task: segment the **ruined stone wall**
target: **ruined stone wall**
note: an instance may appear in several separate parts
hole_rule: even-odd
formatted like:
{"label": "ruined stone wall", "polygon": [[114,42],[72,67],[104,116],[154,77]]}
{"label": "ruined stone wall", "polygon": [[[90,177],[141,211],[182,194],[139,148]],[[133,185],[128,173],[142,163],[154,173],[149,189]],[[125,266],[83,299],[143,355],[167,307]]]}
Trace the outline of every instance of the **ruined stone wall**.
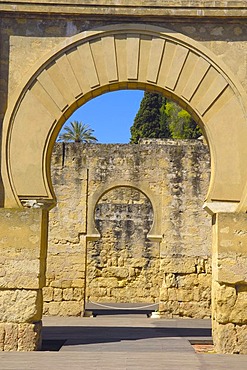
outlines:
{"label": "ruined stone wall", "polygon": [[151,228],[153,221],[153,209],[150,200],[142,193],[137,189],[122,186],[113,189],[104,194],[97,204],[95,212],[95,219],[96,227],[100,233],[101,237],[97,242],[89,242],[87,252],[87,286],[86,297],[87,301],[118,302],[154,302],[159,300],[159,289],[161,281],[160,270],[159,247],[159,243],[152,243],[147,236],[148,232]]}
{"label": "ruined stone wall", "polygon": [[[209,155],[207,147],[200,141],[146,140],[137,145],[69,144],[56,144],[52,159],[52,177],[58,203],[56,208],[51,211],[50,224],[47,275],[47,285],[44,289],[44,313],[51,315],[81,315],[84,309],[84,299],[102,302],[160,302],[160,309],[164,316],[210,317],[211,292],[211,218],[202,209],[203,200],[209,183]],[[101,237],[97,240],[88,234],[93,217],[96,232]],[[161,239],[149,239],[154,222],[156,226],[156,233]]]}

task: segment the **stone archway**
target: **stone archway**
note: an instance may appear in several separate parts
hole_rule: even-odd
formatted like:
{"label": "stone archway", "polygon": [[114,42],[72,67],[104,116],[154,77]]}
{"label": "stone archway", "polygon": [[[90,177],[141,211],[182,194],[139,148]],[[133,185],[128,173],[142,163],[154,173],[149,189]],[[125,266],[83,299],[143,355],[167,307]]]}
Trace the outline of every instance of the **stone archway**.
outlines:
{"label": "stone archway", "polygon": [[22,201],[30,199],[45,199],[50,202],[54,199],[49,172],[51,149],[58,132],[64,122],[75,109],[94,97],[108,91],[127,88],[131,89],[140,88],[161,92],[177,101],[189,111],[201,125],[209,144],[212,161],[212,176],[206,202],[213,202],[223,210],[235,210],[239,204],[246,182],[247,176],[244,163],[241,159],[246,157],[247,151],[245,140],[247,136],[246,113],[246,100],[244,91],[225,66],[220,63],[212,53],[189,38],[169,30],[143,25],[124,24],[104,28],[90,32],[85,32],[67,40],[30,71],[30,75],[19,89],[9,106],[4,123],[3,177],[6,197],[5,207],[20,206]]}
{"label": "stone archway", "polygon": [[[18,297],[16,307],[29,299],[33,310],[22,307],[26,314],[19,317],[11,307],[10,313],[0,319],[6,322],[13,322],[17,325],[28,323],[24,330],[29,331],[34,344],[30,344],[30,339],[19,348],[36,348],[39,336],[36,323],[41,317],[41,290],[44,278],[46,245],[47,211],[55,202],[55,196],[52,188],[49,168],[51,152],[56,136],[62,125],[75,109],[94,97],[111,90],[140,88],[162,93],[178,102],[190,112],[200,125],[205,134],[210,148],[212,165],[212,175],[205,206],[212,214],[219,213],[214,221],[215,236],[214,245],[214,303],[213,308],[214,330],[214,340],[219,351],[245,353],[243,338],[247,329],[247,321],[244,313],[230,319],[222,315],[222,311],[243,308],[243,300],[245,293],[246,272],[243,266],[246,259],[242,241],[235,240],[236,230],[246,229],[246,221],[243,214],[227,213],[223,216],[220,212],[246,211],[246,193],[247,173],[245,167],[247,130],[246,107],[246,95],[241,86],[228,70],[211,52],[189,38],[170,30],[145,25],[121,24],[80,34],[68,39],[49,55],[35,65],[10,102],[4,122],[2,161],[2,173],[5,196],[5,209],[1,210],[4,221],[2,227],[7,234],[6,249],[20,243],[18,232],[12,233],[16,226],[23,227],[22,243],[26,243],[19,256],[17,251],[15,257],[24,260],[28,254],[29,245],[34,249],[33,264],[26,275],[29,279],[22,278],[16,282],[6,284],[7,289],[16,289]],[[234,347],[229,347],[226,333],[229,329],[231,324],[231,334],[235,339]],[[233,297],[231,309],[226,299],[230,288]],[[27,296],[23,297],[24,292],[18,293],[18,289],[27,289]],[[38,209],[23,210],[22,206]],[[245,233],[236,233],[240,239]],[[229,265],[233,267],[229,275]],[[30,276],[35,277],[30,284]],[[239,275],[233,278],[237,270]],[[21,217],[23,225],[19,226]],[[237,262],[235,255],[239,255]]]}

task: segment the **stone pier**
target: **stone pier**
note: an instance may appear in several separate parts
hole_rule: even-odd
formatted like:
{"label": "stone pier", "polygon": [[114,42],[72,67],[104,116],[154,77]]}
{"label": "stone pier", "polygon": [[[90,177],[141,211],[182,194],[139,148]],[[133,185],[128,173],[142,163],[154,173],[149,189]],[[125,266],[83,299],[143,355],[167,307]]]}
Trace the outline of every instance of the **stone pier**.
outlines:
{"label": "stone pier", "polygon": [[247,218],[246,214],[226,213],[220,213],[214,216],[213,235],[213,263],[212,304],[213,326],[213,337],[215,346],[217,353],[247,354]]}
{"label": "stone pier", "polygon": [[1,220],[0,227],[0,245],[1,249],[0,262],[0,351],[31,351],[39,349],[41,344],[42,312],[42,287],[44,286],[45,278],[46,249],[47,227],[47,212],[41,209],[0,209],[0,216]]}

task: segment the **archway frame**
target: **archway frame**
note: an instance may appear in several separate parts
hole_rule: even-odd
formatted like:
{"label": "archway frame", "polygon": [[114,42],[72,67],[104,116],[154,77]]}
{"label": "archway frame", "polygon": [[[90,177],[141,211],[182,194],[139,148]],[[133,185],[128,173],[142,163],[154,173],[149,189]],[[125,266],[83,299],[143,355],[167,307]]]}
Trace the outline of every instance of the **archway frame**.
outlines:
{"label": "archway frame", "polygon": [[95,226],[94,219],[95,210],[98,203],[103,196],[109,192],[120,187],[131,188],[137,190],[143,194],[150,202],[152,206],[153,210],[154,217],[152,226],[147,236],[148,239],[155,242],[159,242],[162,240],[161,229],[161,212],[159,211],[160,199],[159,195],[155,194],[146,183],[142,182],[143,183],[127,182],[117,182],[115,181],[110,184],[102,184],[88,199],[87,227],[87,240],[92,240],[94,241],[99,239],[100,235],[98,231]]}
{"label": "archway frame", "polygon": [[211,180],[206,200],[206,207],[210,210],[214,209],[226,211],[246,210],[246,194],[247,175],[243,160],[247,155],[247,100],[245,91],[225,65],[209,50],[187,37],[170,30],[148,25],[118,24],[91,31],[87,31],[72,37],[63,42],[54,50],[35,65],[18,88],[10,103],[4,119],[2,165],[6,208],[14,208],[37,203],[49,207],[55,204],[55,197],[51,183],[50,168],[50,159],[54,142],[63,123],[77,108],[96,96],[106,92],[121,89],[143,89],[161,93],[173,99],[189,111],[200,125],[207,139],[211,155]]}

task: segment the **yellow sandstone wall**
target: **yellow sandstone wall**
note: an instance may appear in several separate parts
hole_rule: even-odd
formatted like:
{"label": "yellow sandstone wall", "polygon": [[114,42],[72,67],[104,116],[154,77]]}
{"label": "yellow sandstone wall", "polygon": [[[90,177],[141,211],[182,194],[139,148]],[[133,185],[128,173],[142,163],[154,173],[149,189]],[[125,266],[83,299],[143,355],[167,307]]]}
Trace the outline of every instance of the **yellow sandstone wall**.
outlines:
{"label": "yellow sandstone wall", "polygon": [[214,270],[215,279],[212,287],[213,325],[214,342],[216,351],[220,353],[237,353],[247,354],[247,314],[247,272],[246,268],[247,264],[247,248],[246,239],[247,231],[245,214],[227,213],[220,213],[214,217],[213,224],[213,260],[212,267]]}
{"label": "yellow sandstone wall", "polygon": [[30,351],[39,349],[41,342],[40,333],[42,325],[41,321],[42,315],[42,288],[45,280],[44,271],[46,255],[46,239],[45,230],[42,224],[46,224],[47,216],[46,212],[39,209],[0,209],[0,245],[1,249],[0,264],[0,351]]}
{"label": "yellow sandstone wall", "polygon": [[[52,159],[52,177],[58,203],[56,208],[50,212],[47,278],[47,286],[44,290],[44,313],[50,315],[82,315],[84,308],[84,299],[101,302],[160,302],[160,308],[164,316],[169,317],[183,316],[188,317],[209,317],[211,304],[211,219],[202,208],[203,200],[206,193],[210,174],[209,154],[206,146],[200,141],[146,140],[137,145],[69,144],[56,144]],[[98,241],[86,240],[90,218],[94,218],[96,230],[101,236]],[[154,219],[158,225],[160,241],[147,239]],[[155,207],[144,193],[143,189],[150,189],[159,207]],[[95,204],[89,199],[93,199],[96,193]]]}
{"label": "yellow sandstone wall", "polygon": [[[90,14],[84,15],[83,19],[75,15],[59,16],[55,15],[44,18],[40,14],[36,14],[31,17],[26,17],[20,14],[3,14],[0,20],[1,53],[0,57],[1,67],[1,92],[0,113],[2,114],[6,108],[8,98],[16,89],[30,69],[39,59],[47,54],[58,45],[67,38],[87,30],[112,24],[111,20],[103,14],[96,17]],[[247,27],[245,20],[235,18],[228,22],[216,17],[210,20],[193,18],[189,21],[178,16],[174,13],[173,17],[160,19],[158,17],[148,20],[148,24],[164,27],[187,36],[203,45],[213,52],[227,65],[242,84],[247,92],[247,62],[245,56],[247,52],[247,43],[246,39]],[[119,16],[117,19],[119,23],[130,23],[132,20],[135,24],[144,22],[143,18],[134,19],[130,12],[129,16]],[[239,9],[239,14],[242,14]]]}
{"label": "yellow sandstone wall", "polygon": [[117,302],[154,302],[159,300],[159,291],[161,283],[159,247],[159,243],[149,241],[147,235],[151,228],[154,218],[152,205],[149,199],[137,189],[122,186],[114,188],[103,195],[96,206],[95,217],[96,228],[100,231],[101,239],[95,242],[88,242],[87,257],[87,276],[86,301]]}
{"label": "yellow sandstone wall", "polygon": [[[159,246],[161,282],[160,289],[160,308],[166,316],[181,315],[204,317],[208,315],[210,302],[210,231],[205,232],[205,227],[209,229],[210,220],[203,213],[199,214],[195,209],[200,209],[208,175],[208,168],[202,160],[205,151],[189,149],[183,144],[174,146],[173,154],[160,147],[142,149],[121,149],[125,154],[119,165],[124,172],[116,171],[109,159],[108,149],[91,149],[65,148],[64,156],[61,148],[57,150],[57,162],[53,160],[53,177],[58,198],[58,206],[51,214],[50,244],[47,286],[44,290],[45,302],[45,312],[51,314],[79,314],[83,311],[85,288],[86,265],[86,248],[87,222],[93,214],[87,207],[89,197],[98,189],[100,181],[111,180],[111,176],[131,182],[133,173],[128,171],[126,154],[132,158],[138,153],[142,161],[135,167],[146,174],[146,179],[138,173],[140,184],[146,181],[160,200],[160,234],[163,238]],[[58,0],[49,0],[39,3],[7,0],[0,3],[0,97],[0,139],[2,135],[2,121],[8,105],[21,82],[34,65],[62,41],[85,30],[118,23],[143,23],[161,26],[190,37],[216,54],[230,69],[247,92],[247,44],[246,5],[244,1],[174,1],[112,0],[110,6],[108,0],[68,1],[64,5]],[[36,239],[38,250],[43,243],[42,254],[33,265],[33,257],[25,252],[29,249],[32,230],[20,235],[18,229],[23,210],[12,212],[5,209],[1,218],[10,217],[11,232],[6,236],[6,223],[1,221],[0,229],[4,248],[0,264],[1,291],[0,304],[8,314],[2,313],[0,331],[0,350],[39,348],[40,313],[42,305],[40,291],[42,285],[45,256],[45,242],[41,241],[41,235]],[[214,282],[213,287],[214,339],[218,352],[246,353],[246,273],[237,275],[235,280],[220,271],[232,271],[233,277],[239,266],[246,266],[245,240],[246,236],[244,215],[230,214],[216,216],[214,228]],[[31,209],[25,224],[36,228],[35,234],[39,233],[40,219],[34,219]],[[29,272],[36,268],[35,274],[40,282],[34,286],[24,286],[22,280],[30,280]],[[90,169],[93,162],[93,168],[101,163],[101,180]],[[0,177],[0,206],[3,206],[3,188]],[[33,309],[29,310],[24,304],[28,296],[31,300]],[[10,306],[12,301],[17,306],[20,300],[21,313]],[[227,231],[224,225],[228,221],[235,226]],[[148,162],[152,152],[156,153],[150,168]],[[220,131],[224,137],[224,122],[219,122]],[[190,174],[196,166],[198,177]],[[229,254],[221,248],[229,244]],[[22,269],[24,259],[26,264],[27,274]],[[95,246],[90,240],[88,251]],[[80,164],[79,151],[84,153]],[[162,158],[157,154],[159,150],[164,152]],[[5,272],[5,265],[10,266],[9,272]],[[107,168],[102,166],[107,157]],[[84,156],[87,150],[92,157]],[[146,164],[150,170],[144,172]],[[21,270],[20,275],[12,273]],[[109,166],[114,170],[110,175]],[[195,183],[200,185],[196,191]],[[195,166],[195,160],[201,165]],[[239,250],[233,250],[237,245]],[[25,337],[25,343],[20,339]]]}

